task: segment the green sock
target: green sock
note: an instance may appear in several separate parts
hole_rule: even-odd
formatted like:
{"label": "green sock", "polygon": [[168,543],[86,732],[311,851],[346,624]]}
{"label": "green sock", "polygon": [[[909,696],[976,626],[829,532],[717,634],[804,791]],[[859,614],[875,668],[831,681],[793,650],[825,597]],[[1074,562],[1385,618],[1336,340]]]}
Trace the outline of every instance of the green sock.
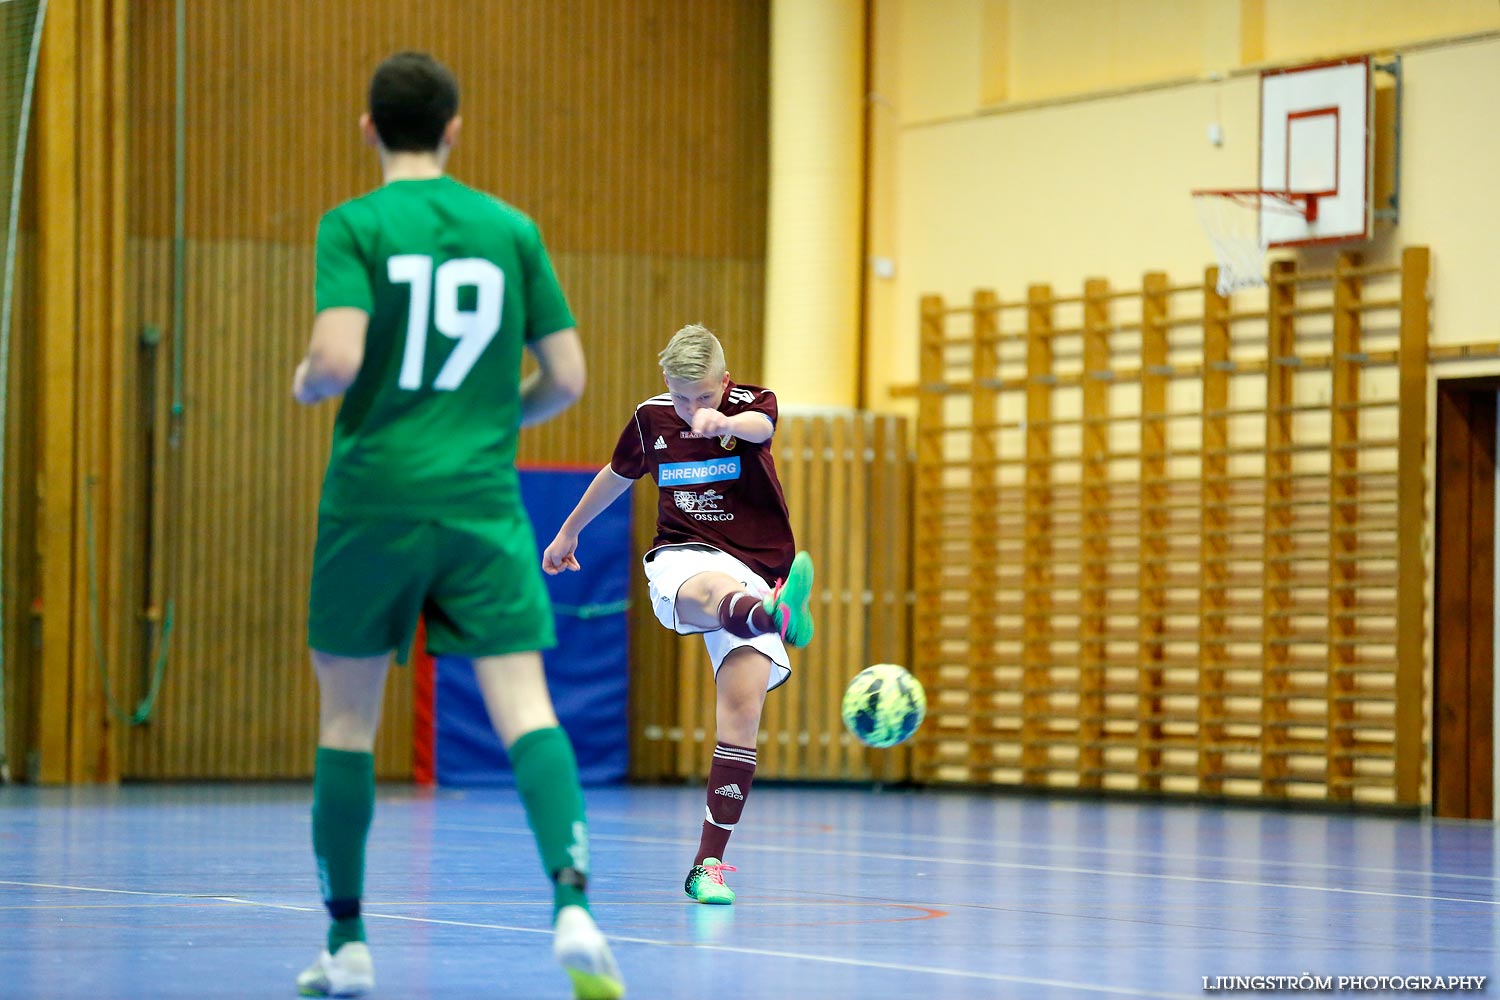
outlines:
{"label": "green sock", "polygon": [[367,939],[358,904],[362,898],[366,840],[373,816],[375,791],[373,754],[318,747],[316,754],[312,816],[313,845],[317,861],[321,892],[332,921],[328,934],[327,947],[334,954],[343,944]]}
{"label": "green sock", "polygon": [[589,853],[584,805],[572,746],[562,728],[551,727],[526,733],[512,745],[509,752],[517,787],[538,847],[544,870],[554,883],[554,917],[563,906],[576,905],[588,908],[584,882],[589,872]]}

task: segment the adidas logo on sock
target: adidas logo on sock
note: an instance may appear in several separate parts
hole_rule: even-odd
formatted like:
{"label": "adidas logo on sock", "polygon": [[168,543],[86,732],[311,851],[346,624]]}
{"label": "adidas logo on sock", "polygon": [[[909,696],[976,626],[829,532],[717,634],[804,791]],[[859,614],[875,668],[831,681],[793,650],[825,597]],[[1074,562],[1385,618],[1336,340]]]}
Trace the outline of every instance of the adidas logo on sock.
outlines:
{"label": "adidas logo on sock", "polygon": [[744,797],[739,786],[735,783],[729,783],[715,790],[715,794],[722,796],[742,801]]}
{"label": "adidas logo on sock", "polygon": [[659,450],[667,449],[667,445],[663,437],[659,435],[654,444],[654,449]]}

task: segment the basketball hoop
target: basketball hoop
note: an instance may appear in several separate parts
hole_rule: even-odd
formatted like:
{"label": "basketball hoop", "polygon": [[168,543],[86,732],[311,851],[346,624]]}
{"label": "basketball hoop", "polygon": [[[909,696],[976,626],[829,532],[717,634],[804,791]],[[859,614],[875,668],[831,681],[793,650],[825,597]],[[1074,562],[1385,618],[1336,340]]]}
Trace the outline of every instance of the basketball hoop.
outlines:
{"label": "basketball hoop", "polygon": [[1199,189],[1192,192],[1201,223],[1214,247],[1219,265],[1217,292],[1226,296],[1241,289],[1265,285],[1264,260],[1269,244],[1266,228],[1261,221],[1264,213],[1273,213],[1297,217],[1308,223],[1316,221],[1318,213],[1318,196],[1312,193],[1258,189]]}

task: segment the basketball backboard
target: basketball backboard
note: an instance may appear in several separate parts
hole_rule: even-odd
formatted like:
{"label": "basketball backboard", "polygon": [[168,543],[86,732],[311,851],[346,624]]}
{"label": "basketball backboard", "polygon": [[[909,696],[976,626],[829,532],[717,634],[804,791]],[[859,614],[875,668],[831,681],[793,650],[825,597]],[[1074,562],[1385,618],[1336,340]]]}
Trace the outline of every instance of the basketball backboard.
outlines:
{"label": "basketball backboard", "polygon": [[1372,222],[1371,197],[1373,86],[1370,58],[1365,56],[1263,72],[1261,80],[1260,189],[1305,197],[1309,211],[1297,214],[1269,204],[1261,209],[1262,240],[1269,247],[1301,246],[1370,239]]}

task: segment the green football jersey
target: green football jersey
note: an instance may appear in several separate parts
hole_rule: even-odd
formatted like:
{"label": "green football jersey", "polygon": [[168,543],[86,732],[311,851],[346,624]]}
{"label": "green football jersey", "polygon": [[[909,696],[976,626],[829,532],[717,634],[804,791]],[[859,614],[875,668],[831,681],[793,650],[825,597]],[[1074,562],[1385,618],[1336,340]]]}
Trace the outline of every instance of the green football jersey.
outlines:
{"label": "green football jersey", "polygon": [[433,179],[395,181],[333,209],[319,223],[316,252],[316,308],[355,307],[370,313],[363,363],[338,412],[320,510],[325,515],[367,517],[489,517],[520,504],[515,458],[519,429],[521,364],[524,344],[575,325],[535,223],[514,207],[446,176]]}

